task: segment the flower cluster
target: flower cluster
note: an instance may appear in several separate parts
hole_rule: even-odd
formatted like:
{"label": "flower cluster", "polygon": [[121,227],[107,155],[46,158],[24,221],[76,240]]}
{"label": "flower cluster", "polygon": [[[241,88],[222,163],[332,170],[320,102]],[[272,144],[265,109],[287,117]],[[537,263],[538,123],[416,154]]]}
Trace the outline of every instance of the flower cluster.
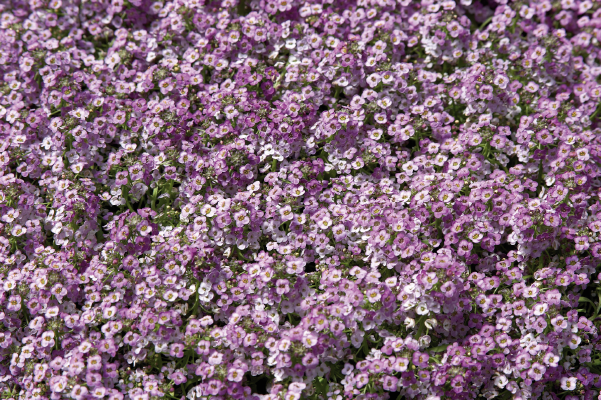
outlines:
{"label": "flower cluster", "polygon": [[0,3],[0,390],[3,399],[59,400],[250,399],[262,400],[333,399],[593,399],[601,386],[601,275],[601,125],[601,4],[590,0],[533,1],[427,0],[6,0]]}

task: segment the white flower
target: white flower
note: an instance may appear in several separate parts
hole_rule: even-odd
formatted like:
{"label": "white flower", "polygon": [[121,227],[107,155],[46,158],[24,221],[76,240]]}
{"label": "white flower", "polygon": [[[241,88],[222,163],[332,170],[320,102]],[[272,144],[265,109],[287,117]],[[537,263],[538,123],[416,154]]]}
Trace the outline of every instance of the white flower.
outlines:
{"label": "white flower", "polygon": [[417,305],[416,310],[417,314],[420,315],[427,315],[429,312],[427,304],[425,302],[421,302]]}
{"label": "white flower", "polygon": [[497,387],[501,388],[504,388],[508,381],[508,380],[505,375],[500,375],[495,378],[494,379],[494,383]]}
{"label": "white flower", "polygon": [[59,220],[54,226],[51,231],[52,233],[56,234],[60,233],[63,227],[63,225]]}
{"label": "white flower", "polygon": [[210,292],[212,286],[210,282],[206,281],[203,281],[200,285],[198,292],[201,295],[205,295]]}
{"label": "white flower", "polygon": [[255,181],[254,183],[248,186],[247,185],[247,190],[251,192],[255,192],[259,190],[261,186],[259,181]]}
{"label": "white flower", "polygon": [[436,319],[428,319],[425,321],[425,325],[427,329],[432,329],[436,327],[438,323]]}

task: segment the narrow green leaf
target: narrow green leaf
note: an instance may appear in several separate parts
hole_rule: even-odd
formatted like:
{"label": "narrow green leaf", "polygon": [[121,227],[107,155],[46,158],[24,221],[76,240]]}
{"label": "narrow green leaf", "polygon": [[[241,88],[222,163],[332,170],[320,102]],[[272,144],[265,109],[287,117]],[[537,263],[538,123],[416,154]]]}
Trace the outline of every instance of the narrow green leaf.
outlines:
{"label": "narrow green leaf", "polygon": [[449,344],[447,344],[439,346],[429,349],[429,352],[434,353],[442,352],[446,351],[446,350],[449,346]]}

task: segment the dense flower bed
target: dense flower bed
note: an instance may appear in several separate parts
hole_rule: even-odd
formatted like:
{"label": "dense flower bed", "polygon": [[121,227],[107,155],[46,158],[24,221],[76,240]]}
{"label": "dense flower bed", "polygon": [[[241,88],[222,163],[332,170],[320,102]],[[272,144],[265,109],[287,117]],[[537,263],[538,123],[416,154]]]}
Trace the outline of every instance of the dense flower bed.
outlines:
{"label": "dense flower bed", "polygon": [[510,399],[590,399],[599,395],[601,358],[598,332],[601,292],[597,274],[601,258],[600,111],[601,4],[589,0],[529,1],[289,0],[182,0],[152,2],[145,0],[3,0],[0,5],[0,396],[5,399],[326,399]]}

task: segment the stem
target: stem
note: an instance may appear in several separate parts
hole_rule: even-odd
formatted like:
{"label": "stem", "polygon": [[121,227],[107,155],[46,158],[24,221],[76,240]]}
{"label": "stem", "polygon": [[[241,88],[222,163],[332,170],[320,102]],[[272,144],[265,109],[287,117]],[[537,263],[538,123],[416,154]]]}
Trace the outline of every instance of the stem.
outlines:
{"label": "stem", "polygon": [[124,189],[124,197],[126,201],[126,204],[130,211],[134,213],[135,213],[135,211],[131,205],[129,199],[129,190],[125,191]]}
{"label": "stem", "polygon": [[158,187],[159,186],[155,187],[153,193],[151,201],[151,207],[153,211],[156,211],[156,202],[158,195]]}
{"label": "stem", "polygon": [[493,17],[492,16],[487,19],[487,20],[483,22],[479,29],[480,31],[486,27],[492,20]]}

